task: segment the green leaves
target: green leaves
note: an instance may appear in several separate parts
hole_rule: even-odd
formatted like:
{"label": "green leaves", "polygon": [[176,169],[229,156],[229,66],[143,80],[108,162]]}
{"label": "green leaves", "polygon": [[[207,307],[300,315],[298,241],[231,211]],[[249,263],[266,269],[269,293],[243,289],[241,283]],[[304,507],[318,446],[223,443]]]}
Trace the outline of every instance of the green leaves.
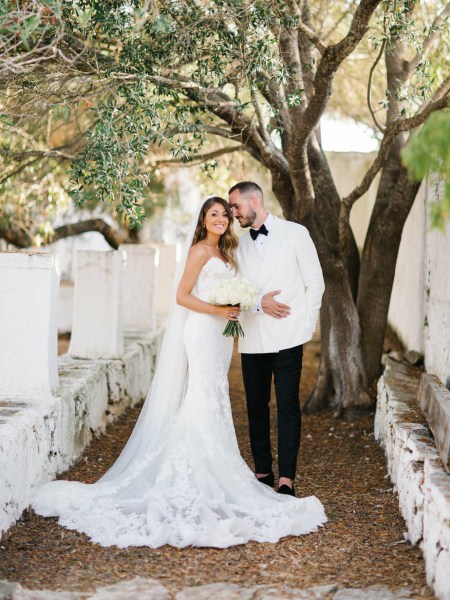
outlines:
{"label": "green leaves", "polygon": [[173,156],[188,161],[203,145],[202,122],[194,116],[198,111],[194,104],[178,99],[175,106],[173,97],[169,90],[162,96],[164,85],[157,89],[143,78],[137,78],[134,82],[119,87],[115,92],[99,102],[94,112],[94,124],[88,134],[86,145],[70,171],[71,189],[70,194],[75,203],[80,207],[94,202],[108,202],[113,204],[118,215],[127,221],[131,227],[141,228],[146,215],[145,206],[150,182],[150,148],[152,144],[158,145],[165,144]]}
{"label": "green leaves", "polygon": [[417,135],[414,135],[402,152],[402,156],[410,174],[413,179],[420,180],[432,173],[438,177],[435,183],[435,200],[431,207],[432,226],[442,228],[446,220],[450,219],[450,109],[437,113],[431,114]]}
{"label": "green leaves", "polygon": [[145,189],[149,182],[148,174],[141,168],[149,148],[148,131],[143,123],[139,112],[131,112],[121,96],[110,97],[99,103],[95,113],[95,123],[88,135],[88,142],[79,159],[74,162],[70,175],[74,188],[69,192],[77,205],[81,206],[95,198],[99,202],[109,201],[114,204],[118,215],[129,221],[130,227],[141,227],[145,214],[142,204],[145,196]]}
{"label": "green leaves", "polygon": [[37,49],[45,44],[47,36],[53,32],[60,23],[60,0],[48,0],[37,3],[22,3],[5,0],[0,4],[0,35],[2,52],[6,49],[14,56],[24,50],[28,52]]}

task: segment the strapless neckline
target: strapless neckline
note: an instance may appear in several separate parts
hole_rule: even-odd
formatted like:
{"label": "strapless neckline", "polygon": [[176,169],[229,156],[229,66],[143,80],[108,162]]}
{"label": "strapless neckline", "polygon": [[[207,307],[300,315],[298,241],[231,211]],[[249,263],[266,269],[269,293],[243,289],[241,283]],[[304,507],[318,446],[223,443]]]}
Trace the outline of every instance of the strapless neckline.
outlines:
{"label": "strapless neckline", "polygon": [[212,256],[207,259],[202,268],[206,266],[209,262],[215,259],[221,262],[227,269],[231,267],[231,264],[228,262],[223,261],[222,259],[216,256]]}

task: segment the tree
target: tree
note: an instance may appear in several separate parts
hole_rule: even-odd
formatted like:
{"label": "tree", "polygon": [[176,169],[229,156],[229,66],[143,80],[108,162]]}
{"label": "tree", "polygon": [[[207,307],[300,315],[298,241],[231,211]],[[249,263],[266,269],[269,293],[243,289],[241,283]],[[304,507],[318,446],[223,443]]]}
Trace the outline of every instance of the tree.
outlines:
{"label": "tree", "polygon": [[[33,59],[53,79],[64,79],[69,89],[102,96],[93,109],[86,142],[72,167],[73,199],[81,205],[88,200],[113,200],[120,213],[127,215],[132,225],[139,226],[144,218],[142,199],[148,180],[150,144],[163,144],[177,160],[211,159],[210,141],[222,137],[228,150],[243,149],[271,172],[273,190],[286,218],[307,225],[317,247],[327,283],[321,313],[322,353],[318,382],[306,409],[313,411],[330,404],[347,417],[372,405],[368,387],[378,377],[391,290],[402,229],[421,182],[410,182],[400,156],[410,132],[421,126],[432,113],[447,107],[450,81],[439,54],[445,55],[450,5],[438,2],[421,6],[412,0],[369,0],[313,3],[308,0],[222,0],[101,2],[93,0],[81,0],[76,3],[61,2],[60,9],[53,8],[56,23],[47,38],[28,36],[29,53],[19,49],[14,55],[14,76],[8,87],[20,90],[37,71],[19,56],[33,54]],[[340,198],[320,143],[320,120],[328,106],[343,105],[333,97],[333,84],[342,91],[345,83],[342,78],[356,49],[365,49],[368,79],[364,83],[367,99],[366,123],[370,118],[381,135],[380,151],[359,185],[346,198]],[[349,224],[350,210],[380,172],[380,183],[363,251],[360,258]],[[375,110],[372,98],[383,86],[386,94]],[[60,59],[59,48],[72,47],[70,58]],[[74,79],[67,78],[67,61]]]}

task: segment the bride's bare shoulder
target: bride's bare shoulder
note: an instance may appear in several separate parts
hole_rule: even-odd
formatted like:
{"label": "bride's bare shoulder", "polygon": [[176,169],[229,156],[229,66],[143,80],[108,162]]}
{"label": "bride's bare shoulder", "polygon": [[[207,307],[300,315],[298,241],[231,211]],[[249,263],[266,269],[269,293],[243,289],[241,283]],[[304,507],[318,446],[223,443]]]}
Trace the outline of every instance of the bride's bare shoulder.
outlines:
{"label": "bride's bare shoulder", "polygon": [[209,247],[200,243],[197,243],[191,247],[189,251],[188,258],[189,262],[191,262],[199,264],[203,264],[207,261],[210,256],[210,251]]}

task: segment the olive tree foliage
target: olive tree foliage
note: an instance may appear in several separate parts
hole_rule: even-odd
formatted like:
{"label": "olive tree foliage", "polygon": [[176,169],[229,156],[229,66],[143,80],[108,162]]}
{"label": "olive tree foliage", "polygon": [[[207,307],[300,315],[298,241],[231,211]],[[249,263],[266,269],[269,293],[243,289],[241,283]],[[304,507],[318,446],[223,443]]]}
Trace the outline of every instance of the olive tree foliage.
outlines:
{"label": "olive tree foliage", "polygon": [[430,173],[433,177],[433,190],[435,194],[435,199],[431,205],[430,212],[432,226],[444,229],[445,225],[450,219],[450,110],[433,113],[419,131],[408,143],[403,150],[402,155],[412,179],[420,181]]}
{"label": "olive tree foliage", "polygon": [[[34,122],[41,135],[39,152],[61,152],[75,154],[70,173],[72,199],[79,205],[95,202],[111,202],[133,227],[140,227],[145,216],[143,201],[149,184],[151,148],[159,145],[177,161],[203,161],[207,170],[222,152],[245,151],[271,173],[272,188],[286,218],[307,226],[318,250],[327,284],[321,314],[322,354],[317,385],[305,408],[312,411],[328,405],[349,416],[371,405],[370,386],[378,374],[401,231],[421,182],[409,180],[400,154],[411,133],[421,127],[430,115],[448,106],[449,78],[443,57],[448,53],[448,23],[450,5],[440,1],[419,3],[412,0],[274,0],[153,0],[103,1],[88,0],[29,3],[30,15],[39,15],[31,32],[22,35],[9,21],[11,45],[0,60],[0,73],[3,77],[5,114],[15,132],[35,114],[48,120],[51,112],[71,122],[72,136],[44,145],[42,124]],[[320,142],[320,119],[326,110],[345,113],[372,125],[380,140],[379,152],[358,186],[345,197],[340,197]],[[380,173],[380,181],[362,255],[358,253],[349,222],[350,210]]]}
{"label": "olive tree foliage", "polygon": [[[99,231],[113,248],[117,248],[121,243],[137,241],[137,236],[130,230],[127,215],[117,214],[113,204],[99,207],[97,202],[86,199],[82,206],[88,211],[75,210],[69,195],[70,184],[68,173],[71,165],[85,146],[87,133],[96,123],[96,105],[116,87],[100,78],[96,69],[96,52],[89,49],[93,34],[87,34],[89,10],[78,7],[76,3],[49,0],[45,2],[13,2],[5,1],[0,4],[0,237],[18,247],[39,245],[88,231]],[[150,193],[145,189],[141,201],[148,215],[161,203],[161,181],[153,177]],[[111,215],[116,224],[111,226]],[[92,59],[93,67],[88,67]]]}

